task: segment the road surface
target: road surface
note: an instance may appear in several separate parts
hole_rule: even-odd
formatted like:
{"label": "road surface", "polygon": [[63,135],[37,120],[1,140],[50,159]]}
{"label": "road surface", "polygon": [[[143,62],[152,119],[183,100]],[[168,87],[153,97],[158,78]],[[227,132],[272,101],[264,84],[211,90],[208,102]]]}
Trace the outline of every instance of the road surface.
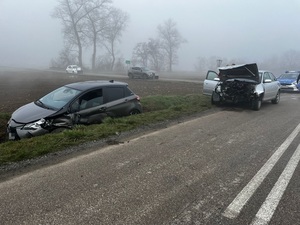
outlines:
{"label": "road surface", "polygon": [[268,102],[263,104],[260,111],[254,111],[245,107],[226,106],[210,114],[135,138],[125,138],[121,144],[104,147],[85,155],[80,156],[0,182],[0,224],[140,224],[247,224],[251,225],[266,224],[300,224],[300,199],[299,190],[300,184],[298,163],[300,158],[300,116],[299,112],[300,94],[282,94],[280,103],[275,105]]}

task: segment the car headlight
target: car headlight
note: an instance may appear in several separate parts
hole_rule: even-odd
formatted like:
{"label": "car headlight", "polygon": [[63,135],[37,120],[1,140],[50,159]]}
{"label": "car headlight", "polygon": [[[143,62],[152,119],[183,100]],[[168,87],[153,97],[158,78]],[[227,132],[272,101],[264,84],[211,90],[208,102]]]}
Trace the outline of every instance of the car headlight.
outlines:
{"label": "car headlight", "polygon": [[294,85],[297,85],[297,82],[295,81],[291,83]]}
{"label": "car headlight", "polygon": [[45,119],[41,119],[33,123],[27,124],[22,128],[25,130],[36,130],[42,127],[42,126],[46,121]]}

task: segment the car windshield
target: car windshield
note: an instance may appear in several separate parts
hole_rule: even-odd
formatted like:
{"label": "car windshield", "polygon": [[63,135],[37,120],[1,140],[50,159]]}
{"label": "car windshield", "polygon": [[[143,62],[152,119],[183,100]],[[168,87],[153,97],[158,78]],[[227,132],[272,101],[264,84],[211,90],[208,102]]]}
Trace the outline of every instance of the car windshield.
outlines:
{"label": "car windshield", "polygon": [[286,73],[286,74],[279,75],[281,76],[278,78],[285,79],[295,79],[296,80],[298,76],[298,74],[292,73],[294,74],[290,73]]}
{"label": "car windshield", "polygon": [[150,69],[146,67],[140,67],[145,71],[149,71]]}
{"label": "car windshield", "polygon": [[81,93],[81,91],[64,86],[53,91],[41,98],[37,101],[35,103],[40,106],[46,108],[53,109],[57,110],[63,107],[71,100],[76,96]]}

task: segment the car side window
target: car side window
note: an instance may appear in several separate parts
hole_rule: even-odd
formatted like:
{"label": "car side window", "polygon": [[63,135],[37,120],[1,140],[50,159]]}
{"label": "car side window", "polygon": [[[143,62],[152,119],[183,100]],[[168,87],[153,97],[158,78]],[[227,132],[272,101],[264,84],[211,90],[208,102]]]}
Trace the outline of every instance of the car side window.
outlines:
{"label": "car side window", "polygon": [[99,106],[103,104],[103,98],[102,89],[98,89],[98,90],[91,91],[83,95],[74,101],[70,106],[70,112],[77,112],[81,110],[83,110],[94,107]]}
{"label": "car side window", "polygon": [[210,80],[214,80],[215,78],[219,78],[218,77],[217,73],[213,72],[214,71],[209,71],[207,75],[207,78],[205,79]]}
{"label": "car side window", "polygon": [[125,97],[124,94],[124,88],[122,87],[106,87],[104,90],[104,103],[105,103],[117,100]]}
{"label": "car side window", "polygon": [[263,76],[263,80],[265,83],[265,80],[270,79],[271,79],[269,75],[269,73],[265,72],[264,72]]}
{"label": "car side window", "polygon": [[276,81],[277,80],[275,76],[270,72],[269,73],[270,78],[272,81]]}

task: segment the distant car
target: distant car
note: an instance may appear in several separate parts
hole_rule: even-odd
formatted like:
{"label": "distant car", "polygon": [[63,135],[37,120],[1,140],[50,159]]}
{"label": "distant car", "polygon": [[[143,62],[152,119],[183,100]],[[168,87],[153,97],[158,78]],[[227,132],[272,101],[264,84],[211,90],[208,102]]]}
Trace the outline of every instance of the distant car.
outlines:
{"label": "distant car", "polygon": [[281,89],[284,91],[300,91],[300,81],[299,83],[300,76],[300,72],[292,71],[288,71],[285,73],[280,75],[277,79],[280,83],[281,85]]}
{"label": "distant car", "polygon": [[130,67],[128,71],[128,77],[131,79],[135,78],[148,79],[158,79],[159,77],[156,73],[155,71],[148,69],[150,68],[144,67]]}
{"label": "distant car", "polygon": [[272,73],[268,71],[259,71],[255,62],[251,64],[233,65],[232,66],[222,67],[219,68],[219,73],[212,71],[208,71],[206,78],[203,85],[203,93],[207,95],[211,95],[212,104],[218,104],[228,102],[236,103],[243,102],[249,103],[253,110],[260,110],[262,101],[270,100],[274,104],[278,104],[280,99],[280,90],[281,86]]}
{"label": "distant car", "polygon": [[76,65],[69,65],[68,67],[67,65],[66,71],[67,73],[78,74],[83,74],[83,72],[82,68]]}
{"label": "distant car", "polygon": [[126,116],[134,114],[138,114],[142,112],[142,107],[140,103],[140,98],[128,87],[127,83],[112,81],[88,81],[68,84],[57,89],[34,102],[25,105],[16,110],[12,115],[7,125],[7,131],[11,140],[15,140],[37,136],[65,129],[70,129],[77,124],[87,124],[85,125],[100,123],[106,116],[115,117]]}

